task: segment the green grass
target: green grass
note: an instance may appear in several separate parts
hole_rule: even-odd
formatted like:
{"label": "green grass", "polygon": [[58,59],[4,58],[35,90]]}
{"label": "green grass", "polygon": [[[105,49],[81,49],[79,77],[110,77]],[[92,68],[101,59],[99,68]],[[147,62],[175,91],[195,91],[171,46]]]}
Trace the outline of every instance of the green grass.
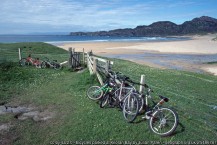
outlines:
{"label": "green grass", "polygon": [[18,57],[18,48],[21,48],[21,53],[23,58],[26,58],[30,53],[33,58],[35,58],[39,57],[41,61],[42,59],[43,61],[44,57],[48,57],[50,59],[57,59],[58,57],[58,61],[61,62],[67,60],[68,60],[68,55],[67,51],[64,50],[52,45],[40,42],[27,42],[23,43],[8,43],[10,44],[4,43],[0,43],[0,55],[1,53],[0,59],[0,63],[3,62],[18,62],[19,58]]}
{"label": "green grass", "polygon": [[[10,133],[14,133],[16,137],[11,144],[48,144],[53,141],[159,141],[163,142],[168,141],[204,141],[202,140],[216,141],[217,133],[217,110],[214,110],[211,105],[217,106],[216,93],[217,95],[217,77],[207,74],[200,74],[188,72],[171,70],[165,70],[157,69],[141,65],[128,61],[113,59],[114,63],[113,70],[120,71],[129,76],[136,81],[140,81],[140,74],[145,74],[146,83],[150,85],[154,90],[156,94],[161,94],[170,98],[170,102],[166,105],[175,108],[179,115],[180,123],[175,134],[170,137],[162,138],[149,131],[147,121],[141,121],[141,116],[138,117],[135,123],[130,124],[125,122],[121,111],[113,108],[101,109],[97,103],[86,98],[86,91],[89,86],[97,83],[92,81],[88,71],[81,73],[71,72],[66,69],[61,71],[57,71],[50,69],[37,69],[33,67],[19,67],[15,64],[10,64],[7,70],[3,69],[5,64],[1,66],[0,78],[1,84],[0,89],[1,99],[14,104],[21,105],[30,104],[36,106],[41,110],[47,109],[55,114],[54,118],[45,122],[34,122],[33,120],[19,121],[13,118],[10,114],[0,116],[0,123],[11,122],[14,126],[10,129]],[[60,56],[53,54],[60,60]],[[63,55],[67,55],[67,52],[63,52]],[[52,51],[51,47],[48,51]]]}

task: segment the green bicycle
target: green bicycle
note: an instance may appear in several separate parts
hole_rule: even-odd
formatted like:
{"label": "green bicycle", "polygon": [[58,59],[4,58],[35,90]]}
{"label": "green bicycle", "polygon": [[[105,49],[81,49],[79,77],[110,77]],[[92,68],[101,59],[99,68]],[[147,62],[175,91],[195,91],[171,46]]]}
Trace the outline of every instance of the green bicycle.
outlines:
{"label": "green bicycle", "polygon": [[107,82],[106,84],[101,87],[97,86],[91,86],[87,91],[87,95],[89,98],[89,99],[93,100],[97,100],[101,99],[104,94],[108,94],[107,93],[112,91],[113,89],[114,84],[108,81]]}

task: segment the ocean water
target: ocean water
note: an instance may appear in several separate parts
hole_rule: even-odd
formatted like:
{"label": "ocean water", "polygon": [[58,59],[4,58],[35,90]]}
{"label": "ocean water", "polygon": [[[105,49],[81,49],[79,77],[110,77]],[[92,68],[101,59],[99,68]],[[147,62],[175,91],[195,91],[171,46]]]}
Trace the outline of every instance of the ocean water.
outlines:
{"label": "ocean water", "polygon": [[172,41],[187,40],[191,38],[185,37],[105,37],[85,36],[79,36],[61,35],[0,35],[0,43],[8,43],[27,42],[44,42],[54,44],[68,43],[75,42],[96,42],[119,41],[123,42],[123,41],[127,42],[128,41],[137,41],[141,42],[154,41]]}

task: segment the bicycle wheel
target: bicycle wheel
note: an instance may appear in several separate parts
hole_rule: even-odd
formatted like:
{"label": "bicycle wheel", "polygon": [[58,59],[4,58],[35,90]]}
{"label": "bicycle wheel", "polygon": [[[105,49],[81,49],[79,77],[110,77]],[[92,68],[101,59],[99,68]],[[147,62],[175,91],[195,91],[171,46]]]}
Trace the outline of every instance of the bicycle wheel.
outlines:
{"label": "bicycle wheel", "polygon": [[[119,90],[118,94],[118,98],[120,101],[124,101],[124,99],[125,99],[127,94],[131,91],[131,90],[130,86],[129,88],[124,87],[126,88],[124,88],[121,90]],[[120,94],[120,92],[121,92],[121,93]]]}
{"label": "bicycle wheel", "polygon": [[177,128],[178,122],[178,116],[176,112],[169,108],[161,108],[155,111],[154,111],[149,121],[149,126],[152,131],[156,134],[160,135],[161,136],[168,136],[172,134],[175,130]]}
{"label": "bicycle wheel", "polygon": [[92,100],[98,100],[103,96],[103,92],[99,86],[91,86],[87,91],[87,96]]}
{"label": "bicycle wheel", "polygon": [[58,70],[62,68],[62,66],[58,63],[54,63],[54,69]]}
{"label": "bicycle wheel", "polygon": [[138,101],[138,106],[139,112],[137,113],[141,113],[144,107],[144,99],[140,94],[136,92],[137,93],[132,93],[137,97]]}
{"label": "bicycle wheel", "polygon": [[46,62],[44,61],[42,61],[41,66],[41,68],[46,68]]}
{"label": "bicycle wheel", "polygon": [[21,66],[25,66],[26,64],[26,60],[27,59],[23,58],[19,61],[19,63]]}
{"label": "bicycle wheel", "polygon": [[100,108],[104,108],[107,103],[108,105],[109,99],[109,94],[104,95],[101,99],[100,104]]}
{"label": "bicycle wheel", "polygon": [[138,114],[139,107],[138,100],[136,96],[133,95],[135,94],[131,94],[124,100],[123,105],[123,114],[126,121],[130,123],[134,121],[136,118]]}

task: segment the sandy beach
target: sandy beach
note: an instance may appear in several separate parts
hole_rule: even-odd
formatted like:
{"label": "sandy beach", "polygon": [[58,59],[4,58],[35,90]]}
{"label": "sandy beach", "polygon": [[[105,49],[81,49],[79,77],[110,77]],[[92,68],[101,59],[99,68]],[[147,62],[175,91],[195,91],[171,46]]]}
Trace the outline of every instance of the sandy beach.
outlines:
{"label": "sandy beach", "polygon": [[[191,38],[190,40],[174,41],[151,42],[75,42],[62,44],[60,47],[64,49],[68,50],[69,47],[75,48],[76,51],[80,51],[84,48],[85,52],[91,51],[92,50],[95,54],[100,55],[106,56],[119,55],[123,55],[142,54],[146,53],[155,54],[157,55],[155,56],[151,55],[149,58],[145,57],[144,60],[134,59],[130,58],[127,60],[131,60],[139,63],[143,63],[150,66],[154,67],[167,68],[167,67],[157,64],[152,63],[147,59],[153,59],[159,56],[157,54],[170,54],[170,56],[179,54],[180,55],[192,55],[190,56],[199,55],[206,55],[206,57],[210,55],[214,55],[217,54],[217,41],[215,41],[211,40],[217,36],[216,34],[208,34],[210,35],[205,35],[201,36],[197,35],[191,36],[186,36]],[[217,75],[217,64],[207,65],[203,63],[202,62],[202,61],[195,64],[188,63],[188,61],[183,61],[166,60],[166,57],[164,56],[165,60],[163,61],[167,61],[172,64],[175,65],[179,66],[180,65],[188,70],[195,69],[200,69],[216,75]],[[203,59],[202,56],[198,59]],[[160,56],[160,57],[164,58],[161,55]]]}

